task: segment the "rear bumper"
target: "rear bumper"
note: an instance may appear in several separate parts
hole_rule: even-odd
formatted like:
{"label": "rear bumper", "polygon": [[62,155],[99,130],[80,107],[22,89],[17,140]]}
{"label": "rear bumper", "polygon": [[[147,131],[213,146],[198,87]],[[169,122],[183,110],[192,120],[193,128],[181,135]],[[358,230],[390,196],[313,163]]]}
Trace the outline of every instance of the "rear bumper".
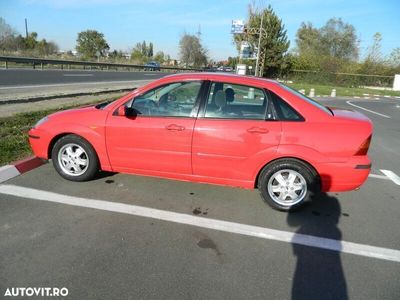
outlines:
{"label": "rear bumper", "polygon": [[339,163],[321,163],[316,166],[317,170],[320,175],[322,187],[321,187],[323,192],[332,192],[349,191],[354,190],[360,187],[367,179],[371,169],[371,162],[368,156],[353,156],[348,161]]}
{"label": "rear bumper", "polygon": [[45,159],[49,159],[48,154],[48,147],[51,140],[51,136],[47,132],[38,129],[32,128],[28,133],[29,141],[30,145],[35,156]]}

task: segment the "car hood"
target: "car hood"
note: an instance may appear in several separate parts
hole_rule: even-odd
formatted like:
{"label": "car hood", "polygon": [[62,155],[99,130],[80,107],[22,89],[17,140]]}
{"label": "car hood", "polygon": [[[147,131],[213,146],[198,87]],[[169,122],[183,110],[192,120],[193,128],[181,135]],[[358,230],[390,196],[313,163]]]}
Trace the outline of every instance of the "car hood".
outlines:
{"label": "car hood", "polygon": [[95,110],[96,110],[95,106],[91,105],[90,106],[86,106],[77,108],[73,108],[56,112],[49,115],[49,117],[68,117],[72,115],[77,114],[89,112]]}

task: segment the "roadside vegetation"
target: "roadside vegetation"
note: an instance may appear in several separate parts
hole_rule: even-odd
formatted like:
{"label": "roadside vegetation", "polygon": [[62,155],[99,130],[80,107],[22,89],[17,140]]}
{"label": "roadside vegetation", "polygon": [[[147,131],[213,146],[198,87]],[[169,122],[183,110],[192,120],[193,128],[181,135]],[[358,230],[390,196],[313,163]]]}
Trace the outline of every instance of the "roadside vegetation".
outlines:
{"label": "roadside vegetation", "polygon": [[[91,104],[75,104],[77,105],[69,105],[61,106],[58,108],[39,111],[19,114],[9,117],[0,118],[0,166],[4,165],[13,161],[25,158],[33,154],[29,145],[27,132],[36,124],[36,122],[47,115],[58,111],[76,107],[86,106]],[[92,104],[100,103],[98,101],[94,101]]]}
{"label": "roadside vegetation", "polygon": [[[291,48],[283,22],[276,14],[271,6],[264,8],[251,5],[249,7],[247,23],[249,27],[255,29],[259,28],[262,20],[262,27],[266,29],[268,34],[261,35],[261,47],[265,48],[265,55],[264,76],[293,81],[295,85],[305,85],[309,84],[325,86],[342,91],[347,91],[351,88],[352,93],[365,92],[360,87],[370,86],[381,87],[392,87],[394,74],[400,74],[400,47],[394,48],[389,55],[382,55],[381,44],[384,38],[381,33],[377,32],[372,36],[369,47],[361,54],[359,43],[359,34],[354,26],[344,21],[340,18],[332,18],[326,21],[325,25],[318,28],[308,21],[303,22],[297,31],[295,44]],[[250,49],[257,49],[259,38],[259,34],[234,35],[234,42],[239,51],[242,42],[250,43]],[[228,57],[228,64],[234,67],[239,62],[251,65],[253,70],[255,69],[255,59],[241,59],[237,57]],[[374,94],[382,94],[379,90]]]}

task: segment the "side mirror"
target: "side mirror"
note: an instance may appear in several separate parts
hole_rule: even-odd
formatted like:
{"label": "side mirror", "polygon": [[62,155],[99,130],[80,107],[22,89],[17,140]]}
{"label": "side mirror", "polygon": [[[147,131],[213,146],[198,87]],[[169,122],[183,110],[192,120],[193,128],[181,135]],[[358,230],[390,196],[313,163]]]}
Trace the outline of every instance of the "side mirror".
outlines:
{"label": "side mirror", "polygon": [[120,106],[114,113],[114,115],[120,116],[131,117],[136,117],[138,115],[138,111],[135,109],[131,107],[124,106]]}
{"label": "side mirror", "polygon": [[128,107],[124,106],[124,115],[127,117],[136,117],[138,114],[137,110],[131,107]]}

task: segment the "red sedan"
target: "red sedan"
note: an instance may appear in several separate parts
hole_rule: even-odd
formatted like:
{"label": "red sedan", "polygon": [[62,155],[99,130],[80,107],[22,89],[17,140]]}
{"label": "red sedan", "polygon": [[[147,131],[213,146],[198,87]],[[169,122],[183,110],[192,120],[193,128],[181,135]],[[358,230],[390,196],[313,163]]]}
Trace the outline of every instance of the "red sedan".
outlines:
{"label": "red sedan", "polygon": [[50,115],[39,121],[29,132],[29,140],[34,153],[39,157],[52,160],[55,168],[62,177],[74,181],[84,181],[93,178],[99,170],[129,173],[249,188],[258,188],[266,202],[276,209],[289,211],[299,207],[320,191],[343,191],[354,190],[364,183],[370,171],[371,163],[367,155],[372,133],[372,122],[362,114],[349,110],[326,107],[275,81],[252,77],[211,73],[195,73],[168,76],[137,89],[116,101],[95,106],[64,111]]}

